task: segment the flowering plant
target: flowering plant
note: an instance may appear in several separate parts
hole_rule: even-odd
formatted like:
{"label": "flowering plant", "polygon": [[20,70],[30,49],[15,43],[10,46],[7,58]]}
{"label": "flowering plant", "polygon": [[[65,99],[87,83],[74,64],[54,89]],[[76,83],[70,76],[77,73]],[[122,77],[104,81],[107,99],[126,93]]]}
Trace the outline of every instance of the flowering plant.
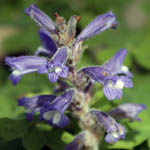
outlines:
{"label": "flowering plant", "polygon": [[[123,94],[123,88],[132,88],[133,84],[131,80],[133,76],[127,66],[123,65],[123,62],[127,53],[127,50],[123,48],[119,50],[116,54],[101,66],[90,66],[77,69],[77,65],[81,58],[85,50],[83,43],[86,40],[93,37],[110,28],[115,29],[119,24],[116,20],[116,16],[110,11],[102,15],[98,16],[82,30],[80,34],[76,36],[76,28],[80,18],[79,16],[71,16],[67,23],[64,18],[56,14],[56,19],[55,23],[44,13],[36,6],[32,4],[32,5],[24,11],[29,16],[40,26],[40,30],[38,31],[41,41],[41,45],[37,50],[33,56],[6,57],[5,61],[7,65],[11,67],[12,71],[10,78],[13,85],[16,85],[21,80],[22,76],[29,73],[36,72],[39,74],[47,74],[50,83],[57,83],[58,87],[55,87],[53,93],[49,95],[39,95],[31,97],[23,97],[18,100],[18,105],[24,107],[26,112],[26,118],[31,121],[33,120],[35,114],[38,113],[40,120],[45,122],[56,128],[65,128],[69,123],[69,117],[66,116],[67,110],[70,115],[76,119],[81,130],[72,141],[65,146],[65,150],[99,150],[100,141],[104,138],[106,142],[112,144],[125,138],[126,130],[124,126],[118,122],[123,119],[129,119],[129,121],[140,121],[138,115],[142,110],[146,109],[145,105],[132,103],[122,104],[106,113],[99,109],[91,108],[90,104],[92,95],[91,90],[95,83],[99,83],[103,88],[103,92],[106,98],[110,101],[117,99],[121,99]],[[60,149],[64,149],[61,146]]]}

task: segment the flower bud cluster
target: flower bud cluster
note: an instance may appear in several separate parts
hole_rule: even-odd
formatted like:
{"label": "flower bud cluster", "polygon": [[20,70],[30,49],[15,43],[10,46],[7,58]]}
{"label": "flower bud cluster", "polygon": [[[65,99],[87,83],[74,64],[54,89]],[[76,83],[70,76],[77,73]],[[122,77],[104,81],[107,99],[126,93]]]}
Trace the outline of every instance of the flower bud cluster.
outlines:
{"label": "flower bud cluster", "polygon": [[[127,67],[123,65],[123,62],[127,53],[126,49],[121,49],[111,58],[107,62],[100,66],[90,66],[82,68],[78,70],[76,69],[76,65],[80,59],[84,51],[83,41],[95,36],[110,28],[115,29],[118,23],[116,20],[116,16],[110,11],[104,14],[98,16],[82,30],[80,34],[76,36],[76,30],[77,24],[80,20],[80,17],[75,15],[70,17],[68,22],[56,13],[56,18],[55,22],[50,18],[36,6],[32,4],[30,7],[25,10],[25,13],[39,25],[40,29],[38,32],[40,37],[41,43],[34,55],[30,56],[6,57],[5,61],[7,65],[11,67],[12,71],[10,78],[13,85],[17,85],[23,76],[29,73],[36,72],[39,74],[46,74],[50,83],[57,83],[58,87],[55,87],[53,95],[39,95],[31,97],[23,97],[18,100],[19,106],[23,106],[25,109],[27,119],[32,120],[36,112],[39,112],[39,118],[44,121],[55,127],[64,128],[69,122],[69,118],[65,115],[65,111],[69,110],[73,117],[76,117],[79,121],[79,125],[82,131],[76,136],[74,140],[65,147],[66,150],[98,150],[98,145],[100,140],[106,132],[105,141],[108,143],[114,143],[125,138],[125,127],[116,121],[119,119],[129,119],[130,121],[139,120],[138,115],[141,111],[145,109],[145,106],[141,104],[134,104],[130,103],[121,105],[108,112],[103,112],[99,110],[90,108],[89,104],[91,100],[90,90],[95,83],[100,83],[103,87],[103,93],[108,100],[121,99],[122,97],[124,88],[130,88],[134,85],[131,80],[133,76]],[[60,93],[60,96],[55,94]]]}

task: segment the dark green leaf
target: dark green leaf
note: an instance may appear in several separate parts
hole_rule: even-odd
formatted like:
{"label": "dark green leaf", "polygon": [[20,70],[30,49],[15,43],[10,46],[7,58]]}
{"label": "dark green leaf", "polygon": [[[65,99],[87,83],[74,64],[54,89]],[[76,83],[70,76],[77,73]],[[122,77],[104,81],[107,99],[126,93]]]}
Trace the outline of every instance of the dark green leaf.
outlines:
{"label": "dark green leaf", "polygon": [[4,119],[0,119],[0,138],[1,138],[6,141],[9,141],[22,137],[27,130],[29,126],[29,122],[28,122],[25,120],[24,119],[16,120],[5,118]]}

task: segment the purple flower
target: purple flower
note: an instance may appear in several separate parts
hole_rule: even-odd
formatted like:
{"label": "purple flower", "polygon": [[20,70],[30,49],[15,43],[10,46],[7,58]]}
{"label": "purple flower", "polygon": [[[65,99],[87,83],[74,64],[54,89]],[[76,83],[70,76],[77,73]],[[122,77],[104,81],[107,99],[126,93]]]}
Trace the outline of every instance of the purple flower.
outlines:
{"label": "purple flower", "polygon": [[102,84],[106,84],[104,83],[108,80],[107,79],[112,77],[112,75],[110,71],[102,67],[92,66],[91,67],[87,67],[82,69],[82,73],[83,72],[88,75],[94,80],[101,83]]}
{"label": "purple flower", "polygon": [[41,57],[33,56],[21,56],[19,57],[6,57],[5,61],[7,65],[11,67],[13,72],[12,73],[10,76],[10,80],[11,80],[13,85],[16,85],[24,74],[28,74],[29,73],[38,71],[39,67],[42,65],[46,65],[47,63],[47,59]]}
{"label": "purple flower", "polygon": [[124,76],[116,77],[116,76],[111,79],[109,79],[105,82],[103,90],[104,94],[107,98],[109,100],[117,99],[121,99],[123,94],[122,89],[123,91],[124,86],[125,88],[129,88],[133,87],[132,81],[128,78]]}
{"label": "purple flower", "polygon": [[38,48],[38,49],[35,54],[36,56],[42,53],[43,54],[45,54],[47,56],[53,56],[53,54],[57,51],[57,47],[55,43],[50,36],[50,33],[48,31],[41,29],[40,29],[38,33],[39,33],[41,41],[42,46]]}
{"label": "purple flower", "polygon": [[53,21],[44,13],[35,5],[33,4],[31,5],[29,6],[31,7],[26,8],[25,13],[33,19],[41,28],[45,29],[50,32],[55,33],[56,33],[56,27]]}
{"label": "purple flower", "polygon": [[48,77],[49,81],[53,83],[57,82],[57,81],[59,77],[66,78],[68,75],[68,71],[69,71],[67,66],[65,65],[67,60],[67,47],[62,47],[61,49],[56,52],[51,61],[48,62],[47,65],[44,65],[40,66],[39,70],[38,71],[39,74],[48,73]]}
{"label": "purple flower", "polygon": [[123,94],[122,90],[124,87],[129,88],[131,88],[133,85],[132,80],[131,82],[130,77],[132,77],[132,74],[131,74],[126,66],[123,66],[123,62],[126,54],[127,54],[127,50],[123,49],[122,49],[118,52],[110,59],[103,65],[100,67],[91,67],[83,68],[82,71],[87,74],[94,80],[104,85],[103,92],[104,90],[104,95],[106,96],[108,100],[118,99],[122,99],[121,98]]}
{"label": "purple flower", "polygon": [[55,100],[50,103],[51,104],[46,107],[43,107],[40,111],[40,117],[42,121],[43,119],[47,121],[47,122],[53,126],[56,126],[62,128],[66,126],[69,122],[69,121],[68,117],[64,115],[65,110],[68,108],[72,101],[74,93],[74,90],[72,89],[67,91],[66,91],[62,94],[59,96],[55,98]]}
{"label": "purple flower", "polygon": [[48,78],[50,82],[57,82],[59,76],[63,78],[66,78],[68,74],[68,68],[65,64],[67,60],[67,47],[61,47],[53,57],[51,61],[47,60],[46,58],[35,56],[30,56],[12,57],[6,57],[5,61],[7,65],[9,65],[12,69],[13,71],[11,75],[10,76],[10,80],[12,81],[13,85],[16,85],[24,74],[30,73],[33,72],[37,72],[40,74],[46,73],[48,74]]}
{"label": "purple flower", "polygon": [[97,82],[101,83],[101,84],[105,86],[103,88],[104,94],[107,98],[108,100],[119,99],[121,98],[123,93],[122,92],[122,91],[124,87],[129,88],[131,88],[133,86],[132,82],[128,77],[122,76],[113,75],[110,70],[107,69],[102,66],[103,67],[91,67],[83,68],[82,71],[88,75],[89,75],[89,77]]}
{"label": "purple flower", "polygon": [[90,113],[94,115],[100,126],[106,130],[107,134],[105,137],[105,141],[108,143],[112,143],[111,144],[116,142],[121,139],[124,139],[125,137],[125,129],[122,125],[118,123],[109,115],[103,112],[96,110],[91,110]]}
{"label": "purple flower", "polygon": [[89,25],[88,23],[88,26],[84,29],[83,30],[77,37],[76,42],[82,41],[90,38],[100,33],[101,32],[105,31],[106,29],[115,27],[115,25],[119,23],[116,22],[116,16],[111,12],[113,11],[110,11],[102,15],[97,16]]}
{"label": "purple flower", "polygon": [[83,150],[84,144],[84,137],[85,133],[83,132],[82,132],[76,136],[72,142],[65,146],[65,150]]}
{"label": "purple flower", "polygon": [[34,115],[36,112],[40,112],[40,109],[45,106],[49,105],[49,103],[50,103],[57,97],[53,95],[38,95],[40,96],[27,97],[23,97],[19,99],[18,100],[18,105],[20,106],[24,106],[26,112],[26,116],[27,120],[31,120],[30,121],[32,120]]}
{"label": "purple flower", "polygon": [[128,77],[131,78],[133,76],[131,72],[130,73],[128,67],[123,65],[123,60],[124,62],[125,57],[128,52],[127,50],[122,48],[123,49],[121,49],[110,59],[103,65],[102,66],[107,69],[114,75],[119,74],[123,74]]}
{"label": "purple flower", "polygon": [[142,119],[138,118],[138,114],[145,109],[146,109],[146,106],[142,104],[126,103],[128,104],[122,104],[120,105],[116,108],[109,112],[109,116],[110,115],[115,118],[119,120],[121,119],[125,119],[126,118],[130,120],[128,121],[135,121],[133,120],[142,121],[140,120]]}

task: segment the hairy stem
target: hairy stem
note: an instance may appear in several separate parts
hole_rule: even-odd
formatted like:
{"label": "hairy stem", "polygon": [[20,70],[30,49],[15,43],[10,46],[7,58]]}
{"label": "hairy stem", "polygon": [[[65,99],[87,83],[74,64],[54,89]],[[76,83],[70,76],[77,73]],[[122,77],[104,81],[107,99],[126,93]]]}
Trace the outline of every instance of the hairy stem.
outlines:
{"label": "hairy stem", "polygon": [[74,69],[72,71],[68,80],[72,82],[75,89],[75,96],[73,102],[70,107],[71,112],[73,116],[77,118],[80,121],[78,122],[81,129],[83,131],[87,134],[85,134],[84,146],[84,150],[98,150],[100,140],[101,140],[103,136],[103,132],[102,130],[97,123],[95,118],[90,114],[90,109],[89,104],[91,99],[90,92],[91,83],[89,81],[88,83],[88,78],[81,73],[82,74],[78,74],[74,67]]}

